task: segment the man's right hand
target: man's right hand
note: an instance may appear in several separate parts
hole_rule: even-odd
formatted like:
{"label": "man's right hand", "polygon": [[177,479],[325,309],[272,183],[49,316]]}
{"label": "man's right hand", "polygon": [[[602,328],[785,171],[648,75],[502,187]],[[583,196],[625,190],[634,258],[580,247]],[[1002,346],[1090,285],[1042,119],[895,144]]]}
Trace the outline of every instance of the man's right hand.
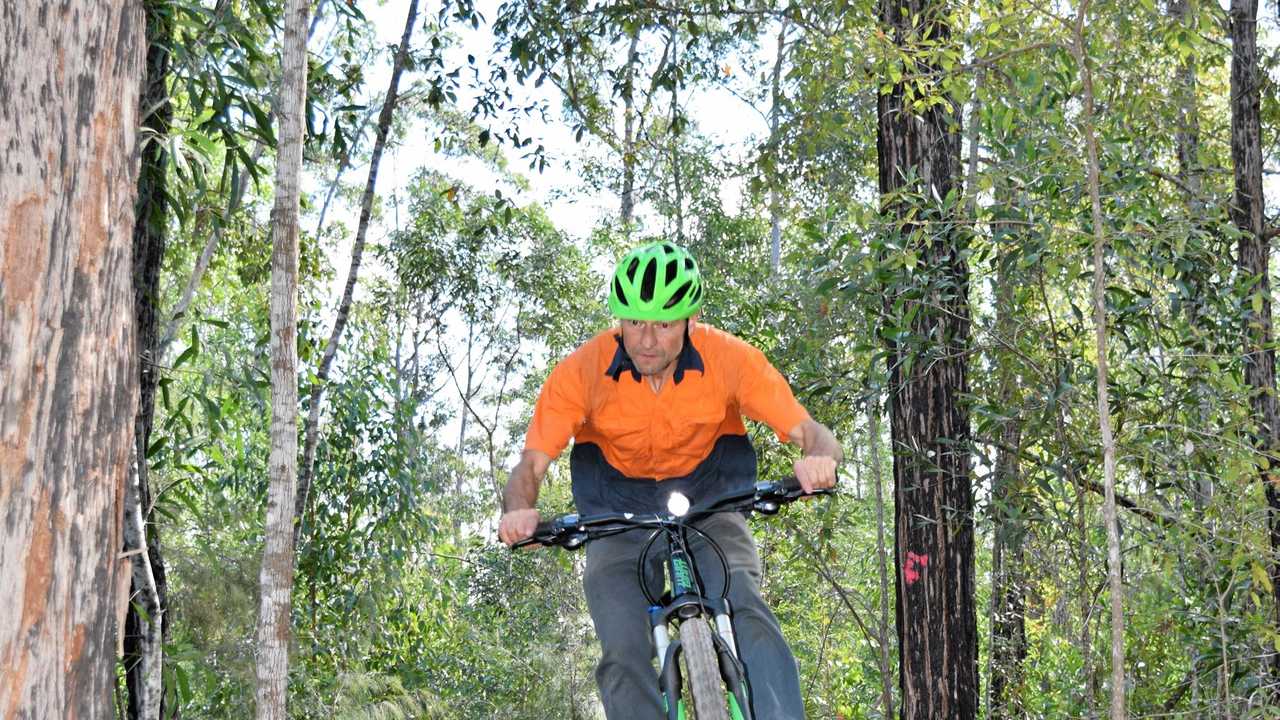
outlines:
{"label": "man's right hand", "polygon": [[510,546],[533,535],[540,520],[540,515],[536,509],[521,509],[505,513],[500,520],[499,537],[502,542]]}

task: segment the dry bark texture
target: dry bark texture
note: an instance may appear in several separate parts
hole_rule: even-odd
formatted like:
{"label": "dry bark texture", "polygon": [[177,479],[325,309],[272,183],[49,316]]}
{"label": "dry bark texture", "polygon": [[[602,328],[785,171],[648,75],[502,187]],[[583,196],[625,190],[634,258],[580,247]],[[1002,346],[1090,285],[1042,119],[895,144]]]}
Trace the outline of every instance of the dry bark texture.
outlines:
{"label": "dry bark texture", "polygon": [[271,442],[264,553],[260,573],[260,602],[258,626],[256,717],[262,720],[286,720],[286,708],[294,555],[293,532],[298,441],[297,342],[297,302],[300,178],[302,163],[303,119],[307,73],[306,42],[308,0],[288,0],[283,18],[282,77],[277,107],[279,122],[275,202],[272,213],[273,247],[270,304],[270,341],[272,401]]}
{"label": "dry bark texture", "polygon": [[[913,112],[906,85],[898,83],[878,98],[878,156],[880,193],[889,200],[883,212],[897,222],[902,241],[916,253],[919,265],[886,293],[886,313],[893,317],[895,303],[902,298],[904,314],[915,308],[907,338],[890,342],[888,364],[895,489],[896,612],[899,641],[900,718],[939,720],[976,717],[978,703],[977,636],[974,597],[974,541],[970,477],[970,435],[968,411],[961,399],[967,392],[967,356],[969,340],[968,269],[964,254],[965,235],[955,224],[961,171],[961,122],[956,103],[934,103],[921,113]],[[880,0],[880,25],[897,46],[916,60],[915,76],[940,74],[933,53],[951,37],[947,4],[936,0]],[[912,207],[924,221],[906,219]]]}
{"label": "dry bark texture", "polygon": [[145,47],[143,16],[140,3],[6,1],[0,7],[0,257],[0,538],[0,587],[6,600],[0,607],[0,718],[91,718],[111,716],[121,593],[129,581],[129,561],[121,559],[123,495],[137,398],[130,251],[137,169],[137,113]]}

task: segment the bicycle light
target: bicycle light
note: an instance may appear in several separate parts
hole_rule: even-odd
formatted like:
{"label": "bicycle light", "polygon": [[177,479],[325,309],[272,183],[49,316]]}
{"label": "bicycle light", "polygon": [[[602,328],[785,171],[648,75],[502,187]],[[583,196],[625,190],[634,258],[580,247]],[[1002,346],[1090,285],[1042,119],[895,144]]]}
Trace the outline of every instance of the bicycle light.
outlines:
{"label": "bicycle light", "polygon": [[690,501],[685,495],[677,491],[672,493],[669,497],[667,504],[668,511],[673,515],[677,517],[682,517],[687,513],[690,507]]}
{"label": "bicycle light", "polygon": [[778,512],[780,508],[780,504],[776,501],[770,500],[756,500],[753,506],[754,510],[764,515],[772,515]]}

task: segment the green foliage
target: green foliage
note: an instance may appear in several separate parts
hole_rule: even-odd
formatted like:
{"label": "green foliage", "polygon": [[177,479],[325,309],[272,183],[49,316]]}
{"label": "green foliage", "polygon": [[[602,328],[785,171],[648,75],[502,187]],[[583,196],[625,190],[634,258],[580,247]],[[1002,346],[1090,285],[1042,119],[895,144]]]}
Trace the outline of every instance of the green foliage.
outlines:
{"label": "green foliage", "polygon": [[[415,51],[406,115],[397,117],[391,148],[407,181],[384,181],[354,312],[324,402],[312,506],[299,531],[291,710],[296,717],[587,718],[594,712],[594,636],[576,583],[580,555],[508,552],[493,539],[499,495],[542,380],[554,361],[610,322],[603,305],[604,271],[635,242],[680,235],[706,270],[706,320],[763,348],[816,419],[832,427],[846,448],[843,496],[757,523],[768,596],[798,656],[811,717],[881,717],[881,632],[895,674],[892,453],[881,411],[893,342],[903,372],[960,351],[968,358],[977,556],[983,688],[993,673],[1009,671],[1011,704],[1024,717],[1082,717],[1101,706],[1109,663],[1097,421],[1090,216],[1079,128],[1080,81],[1060,7],[1014,0],[976,0],[949,6],[960,48],[926,36],[905,50],[877,25],[875,4],[504,4],[494,16],[496,66],[456,58],[458,35],[486,20],[468,3],[446,4]],[[1218,5],[1199,2],[1181,19],[1153,3],[1094,2],[1086,49],[1099,101],[1110,385],[1120,471],[1130,713],[1267,718],[1265,659],[1277,646],[1267,521],[1239,334],[1254,301],[1232,260],[1227,53]],[[167,143],[174,218],[161,307],[173,307],[210,236],[222,239],[166,357],[149,460],[170,575],[171,627],[166,670],[170,705],[189,717],[245,717],[252,705],[257,580],[267,471],[267,295],[274,55],[280,8],[270,2],[172,4],[175,117]],[[342,173],[365,160],[377,43],[362,9],[342,1],[326,7],[310,59],[308,171],[337,178],[327,198],[306,204],[319,229],[303,238],[304,318],[298,340],[305,367],[316,367],[336,272],[350,243],[343,222],[318,218],[351,198]],[[562,193],[619,193],[632,162],[637,217],[625,228],[612,208],[595,213],[589,238],[569,237],[552,211],[528,200],[532,182],[509,169],[519,156],[542,168],[547,153],[513,118],[532,106],[509,80],[560,89],[568,131],[584,141],[572,165],[581,184]],[[888,198],[878,194],[876,104],[900,85],[912,111],[963,107],[965,182],[947,198],[924,195],[910,180]],[[772,107],[771,69],[778,37],[784,38],[776,132],[728,146],[691,98],[714,88]],[[1026,656],[1019,670],[990,666],[998,539],[1022,593]],[[921,305],[954,299],[967,292],[972,338],[959,351],[922,322]],[[945,233],[962,233],[968,287],[941,281],[935,250]],[[784,475],[797,451],[753,425],[763,477]],[[570,508],[567,468],[558,462],[540,499],[546,515]],[[1189,166],[1178,161],[1192,113],[1199,131]],[[1274,85],[1265,87],[1264,129],[1280,120]],[[632,148],[626,149],[621,119],[629,98],[636,113]],[[777,221],[783,257],[773,268],[768,236]],[[1195,89],[1181,88],[1186,67],[1196,70]]]}

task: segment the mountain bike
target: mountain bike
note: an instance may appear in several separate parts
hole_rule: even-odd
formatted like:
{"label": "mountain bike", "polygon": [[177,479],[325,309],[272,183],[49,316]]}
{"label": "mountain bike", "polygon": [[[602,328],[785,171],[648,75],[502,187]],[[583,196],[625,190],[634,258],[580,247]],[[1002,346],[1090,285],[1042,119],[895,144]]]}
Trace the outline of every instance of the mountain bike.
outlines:
{"label": "mountain bike", "polygon": [[[648,603],[660,687],[669,720],[753,720],[746,674],[738,654],[728,597],[730,573],[725,555],[710,537],[691,523],[717,512],[756,512],[766,515],[776,514],[783,505],[808,495],[830,495],[829,488],[806,494],[793,476],[781,481],[761,482],[748,489],[733,492],[691,508],[688,499],[680,493],[672,493],[665,514],[608,513],[581,517],[572,513],[539,524],[533,535],[513,546],[547,545],[576,550],[591,540],[636,529],[653,530],[637,560],[637,583]],[[721,562],[725,582],[718,596],[709,595],[702,585],[689,544],[690,532],[702,536]],[[664,592],[656,598],[645,580],[644,569],[660,540],[664,546]],[[686,680],[692,703],[686,703],[682,695],[682,680]]]}

